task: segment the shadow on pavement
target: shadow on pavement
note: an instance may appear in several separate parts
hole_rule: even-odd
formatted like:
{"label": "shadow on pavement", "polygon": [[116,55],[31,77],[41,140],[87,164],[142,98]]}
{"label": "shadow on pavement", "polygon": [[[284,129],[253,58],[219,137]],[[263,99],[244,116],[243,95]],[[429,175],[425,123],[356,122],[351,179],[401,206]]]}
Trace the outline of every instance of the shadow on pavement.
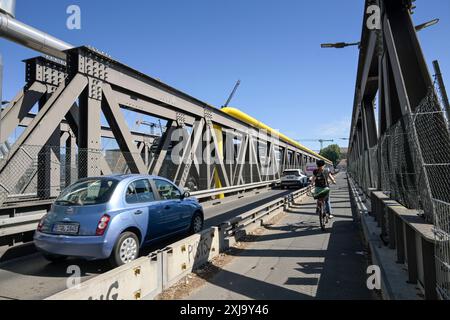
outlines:
{"label": "shadow on pavement", "polygon": [[[317,286],[316,296],[314,297],[286,288],[213,266],[216,275],[211,278],[205,278],[209,283],[252,299],[285,300],[303,300],[307,299],[330,300],[370,300],[375,298],[367,288],[365,271],[366,257],[362,254],[363,250],[358,234],[357,226],[351,221],[336,221],[328,231],[330,235],[328,246],[326,250],[290,249],[234,249],[229,253],[236,257],[272,257],[307,258],[323,258],[324,262],[298,262],[295,270],[301,273],[298,277],[288,277],[283,285],[304,286]],[[296,226],[294,231],[290,226],[267,226],[271,230],[279,230],[280,233],[265,235],[251,236],[251,242],[257,242],[284,239],[290,237],[298,237],[323,234],[321,230],[312,226]]]}
{"label": "shadow on pavement", "polygon": [[[348,197],[344,196],[345,201],[337,201],[333,203],[345,203],[349,206],[333,207],[339,210],[333,213],[335,218],[324,233],[319,227],[319,221],[312,219],[292,224],[270,225],[264,226],[270,233],[258,235],[248,235],[239,242],[257,242],[273,241],[267,249],[263,248],[232,249],[229,254],[237,257],[254,257],[299,258],[295,266],[277,271],[288,275],[283,285],[290,286],[316,286],[315,297],[278,285],[272,284],[240,274],[232,272],[215,267],[217,274],[207,281],[215,285],[252,299],[287,300],[291,299],[298,300],[310,299],[327,300],[371,300],[377,298],[366,286],[367,276],[366,272],[367,258],[360,236],[360,232],[358,224],[354,222]],[[320,246],[321,241],[328,241],[326,249],[281,248],[276,246],[278,240],[311,236],[320,236],[325,234],[330,238],[320,237],[313,241]],[[303,204],[294,205],[288,213],[309,216],[315,215],[315,204],[311,199],[307,199]],[[293,269],[299,273],[298,277],[292,275]],[[309,257],[317,261],[308,261]],[[348,195],[348,191],[346,187],[344,192]],[[268,272],[261,268],[260,272]]]}
{"label": "shadow on pavement", "polygon": [[[310,300],[312,297],[299,292],[278,286],[273,284],[232,272],[213,266],[212,267],[212,271],[218,274],[216,277],[210,278],[204,278],[205,280],[214,285],[231,291],[249,298],[257,300]],[[203,278],[202,274],[197,276]]]}

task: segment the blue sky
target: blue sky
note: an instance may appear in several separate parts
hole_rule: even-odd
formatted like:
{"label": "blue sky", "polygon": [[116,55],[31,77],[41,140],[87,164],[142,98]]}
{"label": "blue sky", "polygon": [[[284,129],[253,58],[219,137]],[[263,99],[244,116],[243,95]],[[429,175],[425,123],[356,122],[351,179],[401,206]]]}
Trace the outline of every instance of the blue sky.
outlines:
{"label": "blue sky", "polygon": [[[45,31],[74,45],[90,45],[107,52],[116,59],[213,105],[222,106],[237,80],[241,79],[241,85],[231,104],[294,139],[342,138],[348,136],[353,101],[358,52],[356,46],[340,50],[319,48],[322,42],[359,42],[362,23],[363,0],[348,0],[344,1],[322,0],[309,1],[303,0],[268,1],[254,0],[170,0],[158,1],[54,0],[27,1],[17,0],[17,18],[22,21]],[[448,36],[450,29],[450,0],[416,0],[417,9],[413,17],[417,24],[440,17],[440,24],[420,32],[420,39],[432,73],[431,61],[438,58],[446,81],[450,86],[450,43]],[[24,67],[21,61],[38,53],[0,39],[0,51],[4,58],[4,99],[9,99],[24,85]],[[72,4],[80,5],[82,12],[82,30],[67,30],[66,25],[66,8]],[[318,143],[302,142],[315,150],[319,149]],[[348,141],[336,140],[343,147]]]}

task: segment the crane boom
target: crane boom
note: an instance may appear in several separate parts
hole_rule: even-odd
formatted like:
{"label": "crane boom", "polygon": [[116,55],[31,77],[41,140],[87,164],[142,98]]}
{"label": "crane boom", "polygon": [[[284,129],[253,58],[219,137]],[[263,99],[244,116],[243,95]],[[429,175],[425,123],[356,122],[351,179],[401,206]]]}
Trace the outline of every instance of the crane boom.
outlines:
{"label": "crane boom", "polygon": [[228,107],[228,106],[236,92],[240,84],[240,80],[238,80],[233,89],[233,90],[230,95],[224,106],[221,108],[225,108]]}
{"label": "crane boom", "polygon": [[321,149],[320,151],[324,150],[323,149],[323,143],[326,142],[334,142],[334,140],[328,139],[330,140],[322,139],[304,139],[300,140],[297,141],[302,141],[304,142],[307,141],[312,141],[319,142],[321,147]]}

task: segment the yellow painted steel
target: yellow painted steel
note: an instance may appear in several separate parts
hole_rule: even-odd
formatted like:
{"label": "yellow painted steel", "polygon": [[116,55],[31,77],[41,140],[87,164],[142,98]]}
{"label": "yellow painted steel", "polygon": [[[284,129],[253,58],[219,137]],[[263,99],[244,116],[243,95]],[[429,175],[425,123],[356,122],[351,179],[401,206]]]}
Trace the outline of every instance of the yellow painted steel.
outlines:
{"label": "yellow painted steel", "polygon": [[331,165],[332,163],[331,161],[313,151],[294,140],[275,130],[270,127],[247,114],[235,108],[229,107],[221,109],[221,111],[254,127],[260,129],[265,130],[272,135],[279,137],[283,141],[292,145],[310,154],[311,155],[323,160]]}
{"label": "yellow painted steel", "polygon": [[[217,125],[213,125],[213,128],[215,132],[215,134],[217,138],[217,142],[219,150],[216,150],[216,155],[220,157],[223,161],[223,136],[222,127],[221,127]],[[217,168],[214,169],[214,174],[215,188],[222,188],[222,184],[218,173]],[[221,199],[225,198],[225,194],[221,194],[216,197],[216,198]]]}

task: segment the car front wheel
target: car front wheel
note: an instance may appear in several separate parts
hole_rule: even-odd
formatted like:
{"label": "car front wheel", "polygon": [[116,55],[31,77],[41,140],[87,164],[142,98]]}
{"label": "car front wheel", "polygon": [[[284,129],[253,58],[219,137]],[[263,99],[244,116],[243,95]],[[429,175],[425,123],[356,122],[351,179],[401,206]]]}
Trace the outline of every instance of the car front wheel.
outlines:
{"label": "car front wheel", "polygon": [[139,242],[138,238],[135,233],[129,232],[125,232],[120,235],[114,247],[110,258],[110,262],[113,267],[117,267],[125,264],[131,262],[137,258],[139,254]]}
{"label": "car front wheel", "polygon": [[191,234],[195,234],[198,233],[203,230],[203,226],[204,222],[203,216],[199,213],[198,212],[194,214],[194,215],[191,222],[190,231]]}

